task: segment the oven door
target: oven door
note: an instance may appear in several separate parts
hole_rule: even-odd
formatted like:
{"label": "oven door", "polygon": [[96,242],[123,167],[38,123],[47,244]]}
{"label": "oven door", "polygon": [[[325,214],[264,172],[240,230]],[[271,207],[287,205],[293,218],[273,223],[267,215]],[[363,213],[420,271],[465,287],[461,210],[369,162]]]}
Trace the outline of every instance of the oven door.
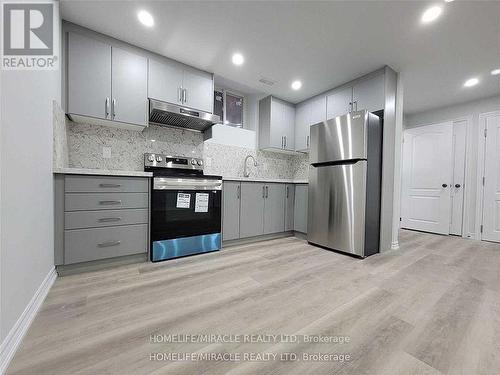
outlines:
{"label": "oven door", "polygon": [[150,258],[153,262],[194,254],[218,250],[221,248],[221,210],[222,180],[218,178],[192,177],[154,177],[152,181],[151,214],[151,237]]}

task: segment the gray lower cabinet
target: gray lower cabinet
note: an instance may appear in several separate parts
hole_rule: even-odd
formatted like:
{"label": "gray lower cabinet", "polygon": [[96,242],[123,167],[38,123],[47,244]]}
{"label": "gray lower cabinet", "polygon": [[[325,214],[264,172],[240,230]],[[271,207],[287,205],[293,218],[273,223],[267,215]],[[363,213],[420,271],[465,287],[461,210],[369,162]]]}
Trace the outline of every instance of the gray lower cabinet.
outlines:
{"label": "gray lower cabinet", "polygon": [[243,182],[241,184],[241,200],[240,231],[240,238],[262,235],[264,232],[264,213],[265,191],[265,184],[261,183]]}
{"label": "gray lower cabinet", "polygon": [[124,177],[73,175],[55,175],[55,265],[65,265],[135,254],[146,253],[148,248],[149,224],[149,179],[142,177]]}
{"label": "gray lower cabinet", "polygon": [[295,194],[294,217],[294,230],[298,232],[307,233],[307,226],[308,204],[308,184],[299,184],[295,186]]}
{"label": "gray lower cabinet", "polygon": [[283,232],[285,231],[285,184],[276,183],[265,184],[264,218],[264,234],[269,234]]}
{"label": "gray lower cabinet", "polygon": [[287,184],[285,187],[286,191],[285,192],[285,231],[290,231],[294,230],[294,216],[295,194],[295,184]]}
{"label": "gray lower cabinet", "polygon": [[223,240],[231,240],[240,238],[240,207],[241,187],[241,183],[236,181],[225,181],[223,185]]}

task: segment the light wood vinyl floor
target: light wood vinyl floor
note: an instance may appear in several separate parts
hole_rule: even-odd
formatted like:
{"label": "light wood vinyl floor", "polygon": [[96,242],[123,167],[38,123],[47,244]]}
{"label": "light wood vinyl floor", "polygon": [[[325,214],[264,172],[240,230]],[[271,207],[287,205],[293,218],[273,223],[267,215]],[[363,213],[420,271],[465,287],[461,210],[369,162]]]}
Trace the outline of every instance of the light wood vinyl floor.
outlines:
{"label": "light wood vinyl floor", "polygon": [[[144,263],[58,278],[8,369],[9,374],[362,374],[500,374],[500,245],[408,231],[401,231],[401,250],[378,255],[362,260],[311,246],[304,241],[293,237],[234,247],[219,252],[154,264]],[[290,334],[300,338],[297,343],[276,342],[242,343],[153,343],[150,336],[154,334]],[[151,353],[193,353],[233,353],[296,353],[299,361],[274,360],[249,362],[151,360]],[[303,335],[348,336],[351,342],[341,344],[303,343]],[[350,355],[349,361],[302,361],[304,353],[333,353]]]}

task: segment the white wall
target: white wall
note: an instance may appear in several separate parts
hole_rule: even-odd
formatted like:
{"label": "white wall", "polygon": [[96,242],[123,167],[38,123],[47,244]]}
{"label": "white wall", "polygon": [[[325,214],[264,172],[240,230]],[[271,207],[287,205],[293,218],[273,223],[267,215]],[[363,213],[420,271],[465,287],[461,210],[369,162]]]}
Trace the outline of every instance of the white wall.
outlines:
{"label": "white wall", "polygon": [[52,139],[52,100],[61,101],[60,84],[60,71],[1,71],[1,119],[0,160],[1,164],[0,191],[0,225],[2,229],[0,245],[0,282],[1,286],[0,307],[0,337],[2,344],[7,336],[54,265],[53,212]]}
{"label": "white wall", "polygon": [[480,223],[476,222],[475,214],[476,210],[477,188],[477,182],[480,177],[478,173],[478,148],[479,142],[484,142],[484,138],[479,133],[479,114],[499,110],[500,110],[500,96],[496,96],[480,100],[442,108],[415,114],[405,116],[404,123],[405,128],[409,128],[465,118],[468,120],[467,143],[466,180],[466,194],[465,209],[466,215],[465,235],[471,238],[478,238],[479,227]]}

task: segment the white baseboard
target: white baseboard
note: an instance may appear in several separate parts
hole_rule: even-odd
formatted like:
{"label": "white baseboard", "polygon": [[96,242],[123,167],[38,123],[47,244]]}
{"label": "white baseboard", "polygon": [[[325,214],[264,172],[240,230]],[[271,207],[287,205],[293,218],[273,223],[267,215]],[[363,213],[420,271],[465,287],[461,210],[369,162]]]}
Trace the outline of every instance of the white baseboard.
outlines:
{"label": "white baseboard", "polygon": [[54,266],[49,272],[17,321],[1,344],[0,349],[0,374],[4,374],[9,364],[17,350],[23,338],[27,332],[37,313],[55,280],[58,277]]}

